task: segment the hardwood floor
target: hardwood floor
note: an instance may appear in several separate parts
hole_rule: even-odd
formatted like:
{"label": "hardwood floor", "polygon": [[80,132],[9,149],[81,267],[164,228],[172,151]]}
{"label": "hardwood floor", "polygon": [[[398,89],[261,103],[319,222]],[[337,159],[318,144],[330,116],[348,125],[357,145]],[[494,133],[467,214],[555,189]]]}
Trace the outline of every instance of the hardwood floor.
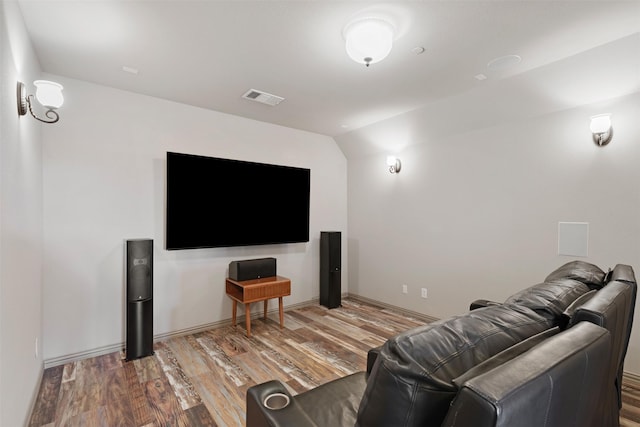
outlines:
{"label": "hardwood floor", "polygon": [[620,425],[623,427],[640,427],[640,378],[638,377],[625,376],[623,380],[622,392],[623,394],[623,405],[620,416]]}
{"label": "hardwood floor", "polygon": [[[157,426],[245,426],[245,393],[249,386],[276,378],[287,385],[292,393],[296,394],[336,378],[366,369],[366,351],[381,344],[389,337],[407,329],[423,324],[426,320],[345,298],[341,308],[329,310],[317,305],[285,311],[285,329],[280,329],[277,313],[267,320],[257,319],[252,322],[252,337],[247,339],[244,327],[226,326],[187,336],[173,338],[154,344],[154,356],[126,362],[123,353],[114,353],[46,369],[29,426],[124,426],[128,427]],[[625,427],[640,426],[640,380],[625,378],[621,425]]]}

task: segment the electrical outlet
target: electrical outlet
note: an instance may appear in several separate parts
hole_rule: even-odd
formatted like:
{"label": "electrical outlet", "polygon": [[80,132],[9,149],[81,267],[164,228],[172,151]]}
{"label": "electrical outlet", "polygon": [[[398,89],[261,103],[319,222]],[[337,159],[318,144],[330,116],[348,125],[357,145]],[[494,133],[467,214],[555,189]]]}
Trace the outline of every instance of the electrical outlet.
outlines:
{"label": "electrical outlet", "polygon": [[423,298],[427,298],[427,289],[425,288],[421,288],[421,297]]}
{"label": "electrical outlet", "polygon": [[402,293],[406,294],[408,293],[408,289],[407,285],[402,285]]}

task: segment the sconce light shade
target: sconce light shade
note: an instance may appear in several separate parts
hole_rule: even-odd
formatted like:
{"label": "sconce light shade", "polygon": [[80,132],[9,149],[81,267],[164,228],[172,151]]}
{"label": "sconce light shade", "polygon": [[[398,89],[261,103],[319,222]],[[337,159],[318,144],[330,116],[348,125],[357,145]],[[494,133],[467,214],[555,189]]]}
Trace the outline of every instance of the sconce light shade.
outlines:
{"label": "sconce light shade", "polygon": [[611,140],[613,135],[613,131],[611,123],[611,114],[599,114],[601,115],[592,116],[591,118],[590,129],[593,135],[593,141],[599,146],[604,146],[608,144]]}
{"label": "sconce light shade", "polygon": [[43,80],[37,80],[33,82],[36,87],[36,98],[40,104],[49,109],[56,109],[61,107],[64,101],[62,93],[63,86],[55,82]]}
{"label": "sconce light shade", "polygon": [[354,61],[364,64],[368,67],[371,63],[376,63],[384,59],[390,52],[392,47],[394,35],[394,28],[390,23],[382,19],[376,18],[367,18],[357,20],[349,24],[345,28],[344,33],[346,41],[346,49],[347,53]]}
{"label": "sconce light shade", "polygon": [[394,156],[387,156],[386,163],[389,168],[389,172],[393,174],[394,173],[399,173],[401,169],[401,163],[400,159],[399,159]]}
{"label": "sconce light shade", "polygon": [[47,109],[45,113],[46,119],[38,117],[33,111],[32,100],[34,95],[27,95],[24,83],[17,81],[17,104],[19,116],[26,115],[27,111],[35,118],[40,121],[46,123],[56,123],[59,119],[59,115],[55,110],[63,105],[64,99],[62,92],[63,86],[54,82],[43,80],[38,80],[33,83],[36,87],[36,100]]}

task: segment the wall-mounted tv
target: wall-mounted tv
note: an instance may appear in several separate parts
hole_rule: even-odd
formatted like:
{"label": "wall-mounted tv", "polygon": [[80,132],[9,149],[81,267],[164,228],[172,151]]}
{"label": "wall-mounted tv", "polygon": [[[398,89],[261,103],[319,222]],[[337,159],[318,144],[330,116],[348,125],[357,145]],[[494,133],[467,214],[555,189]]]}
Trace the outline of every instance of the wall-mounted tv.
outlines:
{"label": "wall-mounted tv", "polygon": [[166,246],[167,250],[259,245],[304,242],[309,242],[310,169],[169,152],[167,152],[166,235]]}

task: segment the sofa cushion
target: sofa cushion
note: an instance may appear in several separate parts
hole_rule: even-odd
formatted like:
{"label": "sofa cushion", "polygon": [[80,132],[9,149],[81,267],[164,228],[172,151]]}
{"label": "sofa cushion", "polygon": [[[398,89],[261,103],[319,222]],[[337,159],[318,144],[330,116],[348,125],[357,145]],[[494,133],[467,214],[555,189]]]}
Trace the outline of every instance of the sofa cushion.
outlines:
{"label": "sofa cushion", "polygon": [[572,279],[564,279],[557,279],[538,284],[525,289],[513,295],[505,300],[505,304],[513,304],[522,305],[535,311],[539,314],[555,322],[554,325],[560,325],[563,319],[563,313],[565,309],[579,297],[586,293],[591,289],[583,283]]}
{"label": "sofa cushion", "polygon": [[572,279],[583,283],[592,289],[598,289],[603,287],[606,273],[601,269],[595,265],[582,261],[577,260],[566,263],[547,276],[544,282],[553,281],[560,279]]}
{"label": "sofa cushion", "polygon": [[378,425],[393,426],[439,426],[446,414],[450,403],[458,389],[452,381],[468,370],[505,349],[527,338],[554,326],[553,321],[526,307],[504,304],[489,306],[413,329],[391,338],[384,344],[368,379],[365,391],[358,411],[357,426],[361,427]]}
{"label": "sofa cushion", "polygon": [[313,420],[318,426],[352,426],[354,425],[359,404],[366,385],[366,372],[359,372],[335,380],[300,394],[295,397],[297,401],[309,418]]}

